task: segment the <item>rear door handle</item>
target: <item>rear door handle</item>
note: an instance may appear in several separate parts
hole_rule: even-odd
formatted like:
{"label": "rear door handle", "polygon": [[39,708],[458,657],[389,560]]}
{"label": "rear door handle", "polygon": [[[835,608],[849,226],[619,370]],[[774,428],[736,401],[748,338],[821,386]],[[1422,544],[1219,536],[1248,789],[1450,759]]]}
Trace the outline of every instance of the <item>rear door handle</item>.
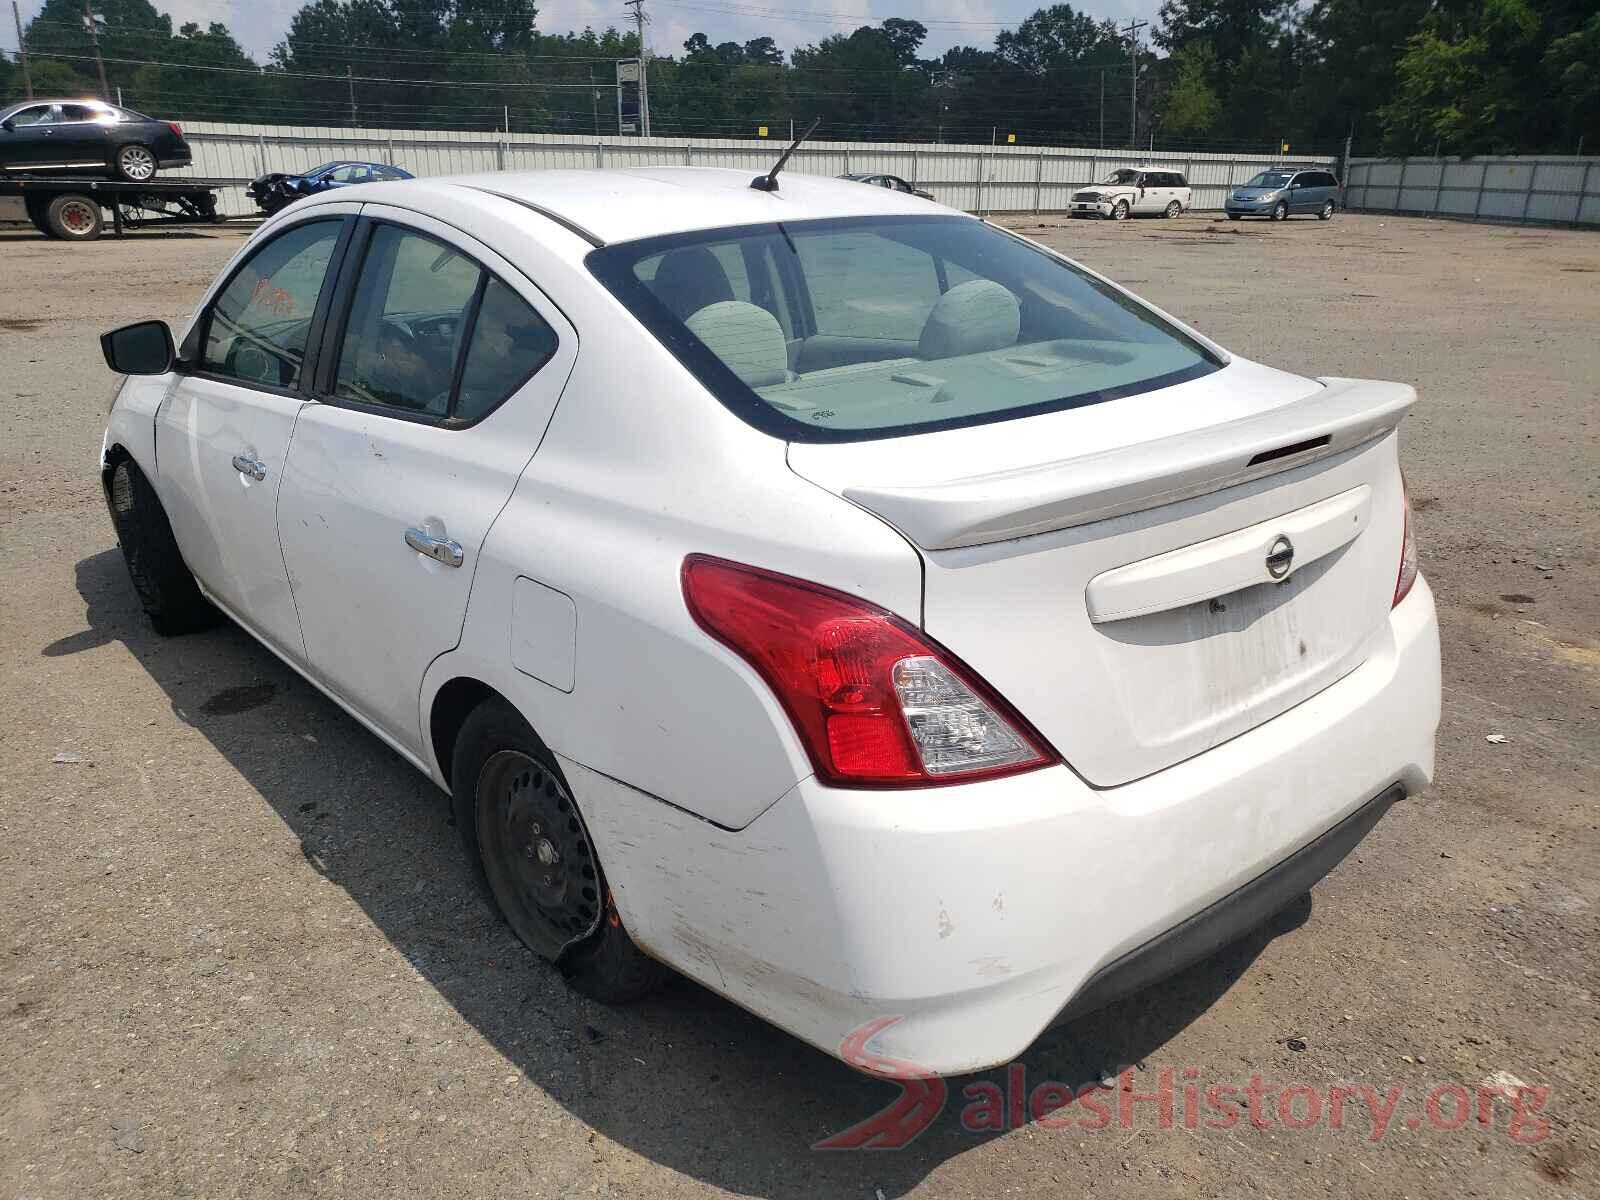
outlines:
{"label": "rear door handle", "polygon": [[233,456],[232,464],[240,473],[258,481],[264,480],[266,473],[266,464],[247,455],[241,454]]}
{"label": "rear door handle", "polygon": [[415,551],[450,567],[460,567],[464,560],[464,552],[460,543],[443,536],[437,536],[421,528],[411,527],[405,531],[405,543]]}

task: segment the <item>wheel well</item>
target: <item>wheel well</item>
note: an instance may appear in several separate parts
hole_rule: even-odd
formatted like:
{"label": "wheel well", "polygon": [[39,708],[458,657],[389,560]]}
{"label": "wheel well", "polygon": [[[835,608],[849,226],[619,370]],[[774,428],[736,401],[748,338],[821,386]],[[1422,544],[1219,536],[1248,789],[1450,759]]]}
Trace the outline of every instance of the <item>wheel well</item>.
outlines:
{"label": "wheel well", "polygon": [[472,710],[485,700],[500,695],[494,689],[478,680],[467,677],[458,677],[448,681],[438,692],[434,698],[429,720],[431,742],[439,768],[448,783],[456,741],[463,724]]}
{"label": "wheel well", "polygon": [[119,443],[113,443],[105,451],[101,474],[102,488],[108,497],[110,493],[112,475],[118,465],[125,461],[132,461],[132,455]]}

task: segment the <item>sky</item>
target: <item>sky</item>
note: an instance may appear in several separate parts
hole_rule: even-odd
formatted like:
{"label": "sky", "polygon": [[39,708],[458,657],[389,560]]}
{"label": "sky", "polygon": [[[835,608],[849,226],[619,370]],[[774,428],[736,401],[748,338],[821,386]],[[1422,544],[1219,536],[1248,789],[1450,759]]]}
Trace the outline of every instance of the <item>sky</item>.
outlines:
{"label": "sky", "polygon": [[[935,56],[958,43],[988,48],[999,29],[1013,27],[1048,0],[818,0],[648,0],[650,49],[657,54],[681,54],[683,42],[695,31],[705,32],[713,44],[771,35],[784,51],[896,15],[922,21],[930,30],[922,55]],[[172,14],[175,28],[187,22],[223,21],[251,55],[262,62],[282,37],[303,0],[152,0],[158,10]],[[625,24],[621,0],[537,0],[537,29],[547,34]],[[1154,19],[1159,0],[1096,0],[1078,7],[1096,17]],[[20,0],[24,23],[37,13],[44,0]],[[9,46],[15,35],[7,29],[0,43]]]}

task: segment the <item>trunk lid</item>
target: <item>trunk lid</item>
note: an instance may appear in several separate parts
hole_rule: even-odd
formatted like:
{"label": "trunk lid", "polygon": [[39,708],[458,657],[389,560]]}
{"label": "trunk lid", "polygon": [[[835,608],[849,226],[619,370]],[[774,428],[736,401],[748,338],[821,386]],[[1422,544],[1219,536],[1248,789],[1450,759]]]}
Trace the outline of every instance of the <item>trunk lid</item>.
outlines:
{"label": "trunk lid", "polygon": [[1405,385],[1351,380],[1307,380],[1236,359],[1224,370],[1174,388],[1051,414],[918,436],[843,444],[793,443],[790,468],[894,524],[921,552],[925,566],[923,628],[997,688],[1091,784],[1114,787],[1191,757],[1272,718],[1348,674],[1382,645],[1401,551],[1403,502],[1395,430],[1416,396]]}

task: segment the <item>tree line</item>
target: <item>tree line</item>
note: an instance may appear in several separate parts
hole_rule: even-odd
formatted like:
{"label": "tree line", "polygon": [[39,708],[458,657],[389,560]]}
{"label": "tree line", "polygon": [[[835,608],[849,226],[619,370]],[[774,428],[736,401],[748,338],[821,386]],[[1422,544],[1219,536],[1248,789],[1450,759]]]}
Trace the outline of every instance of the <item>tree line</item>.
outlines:
{"label": "tree line", "polygon": [[[1151,39],[1136,49],[1116,24],[1061,3],[1040,9],[985,47],[963,45],[924,57],[927,29],[914,19],[890,18],[783,52],[772,37],[715,43],[703,32],[648,62],[652,132],[675,136],[787,136],[790,125],[821,117],[820,137],[1122,146],[1335,149],[1351,135],[1359,152],[1464,154],[1600,151],[1600,6],[1586,0],[1164,0]],[[222,23],[179,26],[145,0],[97,0],[96,40],[112,98],[165,117],[270,123],[548,131],[616,137],[615,61],[638,56],[638,38],[631,32],[540,33],[534,0],[313,0],[295,12],[285,37],[263,63],[251,58]],[[23,32],[36,93],[62,95],[98,92],[98,70],[81,0],[49,0]],[[19,99],[24,88],[16,56],[0,56],[0,98]]]}

